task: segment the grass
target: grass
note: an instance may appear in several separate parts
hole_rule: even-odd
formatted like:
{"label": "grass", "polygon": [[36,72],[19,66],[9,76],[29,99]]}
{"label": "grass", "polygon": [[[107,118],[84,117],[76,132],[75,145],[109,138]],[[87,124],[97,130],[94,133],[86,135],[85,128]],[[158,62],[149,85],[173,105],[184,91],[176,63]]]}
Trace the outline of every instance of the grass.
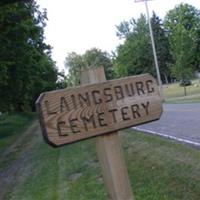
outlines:
{"label": "grass", "polygon": [[10,115],[6,114],[0,115],[0,152],[6,147],[13,143],[16,139],[23,131],[30,123],[35,116],[35,114],[31,113],[24,113],[20,114],[14,114]]}
{"label": "grass", "polygon": [[126,160],[127,160],[130,177],[133,184],[133,189],[136,199],[137,200],[147,199],[150,200],[190,200],[198,200],[200,195],[200,154],[199,150],[188,147],[181,144],[177,144],[171,141],[157,137],[149,135],[138,133],[133,133],[133,131],[128,131],[127,129],[124,139],[124,144],[126,147]]}
{"label": "grass", "polygon": [[90,141],[86,141],[61,148],[55,149],[45,144],[41,139],[41,137],[36,137],[34,147],[29,151],[27,156],[28,158],[23,165],[25,165],[18,172],[20,175],[16,177],[5,198],[5,199],[20,200],[34,200],[36,199],[43,200],[70,199],[68,200],[95,199],[106,199],[106,195],[104,190],[100,172],[100,168],[97,162],[94,149],[94,144]]}
{"label": "grass", "polygon": [[178,83],[171,84],[165,85],[164,86],[164,94],[166,102],[177,103],[177,102],[184,103],[193,103],[200,102],[200,83],[198,79],[192,81],[192,85],[186,87],[186,96],[184,96],[184,87],[180,87]]}
{"label": "grass", "polygon": [[182,98],[178,98],[166,99],[165,102],[167,103],[171,103],[175,104],[180,103],[200,103],[200,94],[195,96],[190,96]]}
{"label": "grass", "polygon": [[[29,145],[24,154],[26,159],[23,159],[16,173],[8,190],[3,200],[17,200],[60,200],[64,199],[71,200],[105,200],[107,199],[102,178],[101,171],[96,155],[95,148],[94,139],[84,141],[55,149],[44,143],[39,128],[31,135],[31,145]],[[161,138],[129,130],[125,130],[120,134],[133,191],[136,200],[199,200],[200,192],[200,151],[196,149]]]}

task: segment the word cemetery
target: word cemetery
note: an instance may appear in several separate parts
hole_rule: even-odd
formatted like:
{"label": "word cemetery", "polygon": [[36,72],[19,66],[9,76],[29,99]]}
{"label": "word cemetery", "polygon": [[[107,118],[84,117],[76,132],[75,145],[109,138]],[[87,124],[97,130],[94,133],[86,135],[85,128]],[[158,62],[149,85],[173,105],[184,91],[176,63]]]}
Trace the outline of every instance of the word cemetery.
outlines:
{"label": "word cemetery", "polygon": [[140,124],[155,120],[160,118],[162,111],[161,100],[156,82],[154,78],[148,74],[135,76],[94,84],[86,85],[78,87],[54,91],[48,92],[41,94],[36,103],[40,116],[40,120],[44,137],[48,143],[54,146],[59,146],[92,137]]}

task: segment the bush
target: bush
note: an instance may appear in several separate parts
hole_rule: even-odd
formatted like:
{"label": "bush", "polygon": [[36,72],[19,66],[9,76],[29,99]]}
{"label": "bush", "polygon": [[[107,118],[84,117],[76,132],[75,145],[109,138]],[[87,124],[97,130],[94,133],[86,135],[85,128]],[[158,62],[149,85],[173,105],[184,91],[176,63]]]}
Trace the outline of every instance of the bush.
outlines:
{"label": "bush", "polygon": [[192,84],[190,80],[188,79],[182,79],[179,84],[179,85],[183,87],[184,86],[188,86]]}

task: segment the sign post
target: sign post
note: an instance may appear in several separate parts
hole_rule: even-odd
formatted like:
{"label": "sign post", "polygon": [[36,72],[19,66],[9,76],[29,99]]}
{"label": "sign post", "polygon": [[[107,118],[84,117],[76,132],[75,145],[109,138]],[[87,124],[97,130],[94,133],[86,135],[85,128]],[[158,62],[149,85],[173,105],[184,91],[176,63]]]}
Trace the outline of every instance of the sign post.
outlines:
{"label": "sign post", "polygon": [[77,87],[53,91],[42,93],[36,103],[37,109],[39,113],[43,136],[46,141],[53,146],[60,146],[93,137],[141,124],[156,120],[160,118],[162,111],[161,100],[155,79],[150,74],[145,74],[143,75],[135,76],[98,83],[84,85]]}
{"label": "sign post", "polygon": [[[126,166],[124,161],[123,154],[119,138],[118,137],[118,132],[116,131],[107,135],[103,135],[96,138],[96,146],[98,158],[100,162],[102,170],[104,183],[106,187],[107,193],[110,200],[133,200],[133,196],[130,183]],[[105,81],[105,75],[103,67],[101,68],[97,68],[82,72],[81,81],[82,84],[91,83],[97,83]]]}
{"label": "sign post", "polygon": [[126,128],[145,123],[159,119],[162,113],[162,104],[161,99],[156,81],[151,75],[147,74],[108,81],[106,81],[103,67],[82,72],[81,77],[82,86],[42,93],[36,103],[37,109],[40,116],[40,122],[44,139],[51,145],[56,147],[93,137],[96,137],[96,147],[98,156],[102,169],[104,182],[106,186],[107,192],[110,200],[133,200],[133,196],[124,159],[122,150],[117,131]]}

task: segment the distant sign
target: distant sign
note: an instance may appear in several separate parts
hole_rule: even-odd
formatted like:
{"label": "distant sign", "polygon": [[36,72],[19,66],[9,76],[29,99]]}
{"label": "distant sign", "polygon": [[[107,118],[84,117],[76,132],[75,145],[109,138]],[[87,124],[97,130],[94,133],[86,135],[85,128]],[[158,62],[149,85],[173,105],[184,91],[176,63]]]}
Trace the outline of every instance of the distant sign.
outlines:
{"label": "distant sign", "polygon": [[109,81],[101,83],[88,85],[72,88],[42,93],[36,103],[37,108],[40,114],[40,121],[44,137],[48,143],[54,146],[59,146],[92,137],[122,129],[155,120],[160,118],[162,111],[161,99],[159,94],[157,85],[155,80],[150,74],[144,74],[146,75],[135,76]]}

